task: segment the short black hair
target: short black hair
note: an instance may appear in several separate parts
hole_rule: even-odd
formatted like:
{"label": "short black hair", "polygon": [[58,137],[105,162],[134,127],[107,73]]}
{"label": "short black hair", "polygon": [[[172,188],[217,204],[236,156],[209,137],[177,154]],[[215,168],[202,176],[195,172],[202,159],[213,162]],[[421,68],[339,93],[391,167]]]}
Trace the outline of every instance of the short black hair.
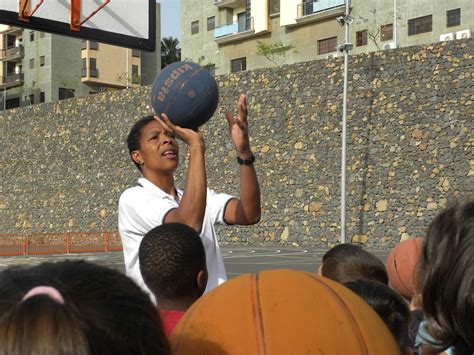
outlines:
{"label": "short black hair", "polygon": [[367,303],[371,306],[385,323],[391,332],[400,347],[402,354],[407,354],[409,349],[408,333],[410,320],[410,311],[407,303],[398,293],[385,284],[376,281],[360,279],[359,280],[347,282],[344,285],[362,298]]}
{"label": "short black hair", "polygon": [[343,283],[359,279],[367,279],[377,281],[388,285],[388,275],[383,262],[374,255],[355,244],[346,243],[337,245],[328,251],[327,251],[322,260],[322,267],[321,271],[322,275],[340,283]]}
{"label": "short black hair", "polygon": [[[131,156],[132,152],[140,149],[140,140],[141,132],[144,127],[155,119],[153,115],[149,115],[143,117],[136,122],[131,129],[127,137],[127,144],[130,156]],[[137,168],[141,171],[140,165],[132,159],[133,162]]]}
{"label": "short black hair", "polygon": [[422,291],[423,311],[428,324],[428,331],[442,349],[453,345],[456,354],[472,354],[474,350],[474,330],[472,317],[474,310],[474,296],[473,292],[474,280],[474,200],[463,203],[457,202],[436,216],[430,225],[423,245],[418,268],[418,287]]}
{"label": "short black hair", "polygon": [[175,298],[191,296],[196,288],[196,277],[199,272],[206,269],[206,260],[204,248],[202,241],[198,233],[192,228],[186,225],[178,223],[167,223],[154,228],[145,234],[139,248],[139,258],[140,270],[145,283],[157,298]]}

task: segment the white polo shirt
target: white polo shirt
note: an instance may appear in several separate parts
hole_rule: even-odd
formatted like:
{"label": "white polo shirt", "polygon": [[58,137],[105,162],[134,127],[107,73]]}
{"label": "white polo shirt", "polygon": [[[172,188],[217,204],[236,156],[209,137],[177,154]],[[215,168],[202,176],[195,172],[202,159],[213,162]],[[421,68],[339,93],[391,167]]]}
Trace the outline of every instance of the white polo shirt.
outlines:
{"label": "white polo shirt", "polygon": [[[163,224],[165,216],[171,209],[178,208],[179,204],[173,197],[162,190],[145,178],[138,178],[138,186],[129,188],[122,193],[119,202],[119,231],[122,241],[125,263],[126,275],[130,277],[143,289],[151,295],[150,291],[146,286],[140,272],[138,253],[140,243],[145,234],[155,227]],[[227,278],[215,231],[214,224],[226,224],[224,220],[224,213],[227,202],[234,197],[227,194],[219,194],[207,188],[207,200],[202,230],[200,234],[205,249],[208,274],[208,281],[206,292],[224,282]],[[178,190],[179,195],[183,194],[183,190]]]}

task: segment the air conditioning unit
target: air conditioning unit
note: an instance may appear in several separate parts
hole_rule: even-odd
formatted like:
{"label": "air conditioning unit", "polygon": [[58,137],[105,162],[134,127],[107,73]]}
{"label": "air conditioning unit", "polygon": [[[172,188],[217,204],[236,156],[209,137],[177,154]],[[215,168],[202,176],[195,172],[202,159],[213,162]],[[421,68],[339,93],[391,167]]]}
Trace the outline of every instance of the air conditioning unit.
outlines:
{"label": "air conditioning unit", "polygon": [[335,53],[329,54],[327,55],[326,58],[327,59],[337,58],[338,56],[338,52],[333,52]]}
{"label": "air conditioning unit", "polygon": [[383,45],[383,49],[386,50],[395,49],[396,47],[395,42],[391,42],[387,43]]}
{"label": "air conditioning unit", "polygon": [[456,32],[456,39],[466,39],[471,37],[471,30],[469,29],[465,30],[464,30]]}
{"label": "air conditioning unit", "polygon": [[455,33],[448,33],[440,35],[439,40],[442,41],[447,41],[454,40],[455,38]]}

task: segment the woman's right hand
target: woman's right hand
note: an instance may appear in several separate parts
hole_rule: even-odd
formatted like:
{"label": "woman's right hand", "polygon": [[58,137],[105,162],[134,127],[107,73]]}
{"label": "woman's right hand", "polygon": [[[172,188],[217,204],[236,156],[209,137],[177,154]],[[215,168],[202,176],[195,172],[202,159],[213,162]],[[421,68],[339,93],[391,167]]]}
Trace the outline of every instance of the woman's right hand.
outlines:
{"label": "woman's right hand", "polygon": [[160,124],[166,134],[169,134],[179,139],[189,146],[189,148],[198,147],[204,150],[205,146],[204,140],[203,136],[201,132],[186,128],[181,127],[173,124],[165,113],[162,113],[161,116],[155,116],[156,121]]}

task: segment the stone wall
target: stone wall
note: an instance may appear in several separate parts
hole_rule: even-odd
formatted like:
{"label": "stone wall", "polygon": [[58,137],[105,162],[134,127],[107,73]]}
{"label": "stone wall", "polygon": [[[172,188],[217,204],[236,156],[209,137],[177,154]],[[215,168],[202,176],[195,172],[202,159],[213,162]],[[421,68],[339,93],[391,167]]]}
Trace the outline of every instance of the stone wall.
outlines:
{"label": "stone wall", "polygon": [[[373,248],[391,247],[402,238],[423,235],[430,220],[453,199],[474,197],[474,167],[473,130],[474,72],[473,39],[375,53],[350,57],[347,167],[347,233],[350,239]],[[244,72],[217,77],[221,96],[219,112],[203,127],[207,148],[206,152],[209,186],[218,191],[238,194],[238,167],[226,127],[224,110],[234,108],[238,94],[243,91],[248,93],[251,137],[262,191],[263,215],[259,226],[218,228],[222,243],[262,243],[321,246],[332,246],[339,238],[340,160],[342,101],[342,58]],[[0,234],[27,234],[43,232],[109,231],[117,229],[117,202],[122,190],[135,183],[138,173],[130,161],[124,141],[131,126],[140,116],[150,113],[149,86],[5,111],[1,114],[2,140],[2,176],[0,210]],[[178,184],[183,185],[184,162],[177,173]],[[186,152],[183,148],[180,160],[185,161]]]}

